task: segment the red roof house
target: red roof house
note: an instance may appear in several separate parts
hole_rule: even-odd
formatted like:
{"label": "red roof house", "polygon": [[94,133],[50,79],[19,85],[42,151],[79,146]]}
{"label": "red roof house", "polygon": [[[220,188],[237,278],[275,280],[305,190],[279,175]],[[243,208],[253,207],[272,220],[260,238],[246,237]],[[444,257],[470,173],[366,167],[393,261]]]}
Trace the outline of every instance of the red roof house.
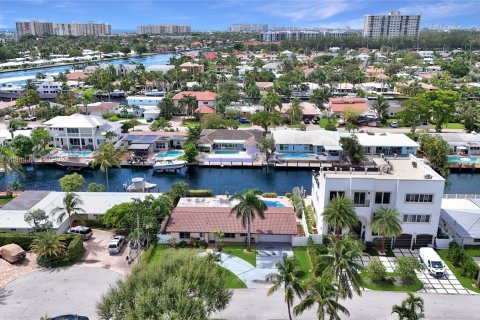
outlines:
{"label": "red roof house", "polygon": [[329,98],[329,107],[330,111],[339,114],[343,113],[346,110],[350,110],[361,113],[367,112],[369,109],[365,98]]}

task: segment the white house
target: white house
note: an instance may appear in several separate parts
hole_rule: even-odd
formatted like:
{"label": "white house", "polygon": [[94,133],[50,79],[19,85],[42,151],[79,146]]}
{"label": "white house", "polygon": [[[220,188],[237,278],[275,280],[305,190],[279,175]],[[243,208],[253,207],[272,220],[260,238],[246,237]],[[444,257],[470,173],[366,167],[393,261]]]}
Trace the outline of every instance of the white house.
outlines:
{"label": "white house", "polygon": [[[403,134],[381,133],[355,133],[360,143],[364,148],[366,154],[383,154],[387,156],[392,155],[403,156],[407,156],[410,154],[416,154],[419,144],[414,141],[407,136]],[[341,133],[340,136],[351,136],[347,133]]]}
{"label": "white house", "polygon": [[58,116],[49,120],[44,123],[52,138],[52,144],[56,147],[70,149],[78,148],[82,149],[84,148],[96,150],[101,143],[106,142],[105,135],[108,132],[114,132],[116,135],[113,141],[117,141],[121,135],[121,123],[111,122],[100,117],[88,115],[76,114],[69,116]]}
{"label": "white house", "polygon": [[442,209],[441,214],[440,225],[460,246],[469,245],[473,245],[480,246],[480,195],[467,195],[445,194],[442,203]]}
{"label": "white house", "polygon": [[314,173],[312,184],[312,202],[316,214],[317,228],[320,234],[325,234],[332,230],[333,226],[329,226],[324,220],[322,213],[332,199],[339,196],[343,196],[351,199],[358,217],[358,225],[353,228],[352,232],[358,235],[363,242],[373,241],[377,236],[372,232],[371,223],[375,212],[381,207],[394,208],[398,210],[402,224],[402,234],[393,239],[395,247],[404,248],[416,248],[426,246],[433,243],[438,228],[445,180],[430,167],[411,154],[408,158],[389,160],[382,158],[373,159],[377,167],[363,170],[340,170],[336,168],[331,168]]}
{"label": "white house", "polygon": [[129,106],[135,105],[140,106],[157,106],[158,103],[162,100],[163,100],[163,97],[153,96],[128,96],[126,99]]}
{"label": "white house", "polygon": [[440,137],[447,142],[454,152],[462,154],[480,155],[480,134],[474,132],[470,133],[435,133],[431,135]]}

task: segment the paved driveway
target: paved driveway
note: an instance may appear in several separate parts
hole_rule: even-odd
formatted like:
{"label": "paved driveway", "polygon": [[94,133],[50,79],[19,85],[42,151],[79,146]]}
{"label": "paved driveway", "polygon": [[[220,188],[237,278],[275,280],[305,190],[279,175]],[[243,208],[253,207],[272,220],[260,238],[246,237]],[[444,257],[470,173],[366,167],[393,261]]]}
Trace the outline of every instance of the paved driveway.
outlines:
{"label": "paved driveway", "polygon": [[262,269],[274,269],[277,262],[282,260],[284,255],[286,255],[289,257],[293,257],[293,250],[291,244],[287,243],[257,243],[256,247],[257,252],[257,256],[256,260],[257,268]]}
{"label": "paved driveway", "polygon": [[36,262],[36,255],[32,252],[27,252],[26,259],[21,262],[18,262],[14,264],[11,264],[4,259],[0,259],[0,287],[4,286],[9,282],[17,278],[34,271],[37,271],[39,268]]}
{"label": "paved driveway", "polygon": [[39,319],[43,316],[47,315],[51,317],[64,314],[73,313],[88,316],[91,320],[96,319],[95,305],[105,291],[121,277],[117,272],[100,268],[69,267],[32,272],[9,283],[4,289],[0,289],[0,319],[16,320]]}

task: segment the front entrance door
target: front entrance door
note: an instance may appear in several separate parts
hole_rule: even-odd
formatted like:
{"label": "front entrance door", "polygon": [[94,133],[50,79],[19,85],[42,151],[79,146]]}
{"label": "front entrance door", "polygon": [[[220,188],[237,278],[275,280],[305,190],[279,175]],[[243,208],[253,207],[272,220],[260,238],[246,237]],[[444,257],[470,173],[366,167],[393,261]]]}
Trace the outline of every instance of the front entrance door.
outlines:
{"label": "front entrance door", "polygon": [[360,241],[364,242],[365,240],[365,234],[362,222],[361,221],[357,221],[359,222],[352,228],[351,232],[357,236]]}

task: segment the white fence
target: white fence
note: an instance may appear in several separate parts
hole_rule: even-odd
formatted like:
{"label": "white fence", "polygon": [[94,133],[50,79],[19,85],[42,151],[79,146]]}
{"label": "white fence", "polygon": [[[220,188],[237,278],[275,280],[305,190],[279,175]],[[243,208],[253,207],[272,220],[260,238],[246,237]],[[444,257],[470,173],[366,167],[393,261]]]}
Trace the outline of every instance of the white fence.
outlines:
{"label": "white fence", "polygon": [[173,239],[173,237],[171,235],[167,234],[157,234],[158,244],[168,244],[171,239]]}

